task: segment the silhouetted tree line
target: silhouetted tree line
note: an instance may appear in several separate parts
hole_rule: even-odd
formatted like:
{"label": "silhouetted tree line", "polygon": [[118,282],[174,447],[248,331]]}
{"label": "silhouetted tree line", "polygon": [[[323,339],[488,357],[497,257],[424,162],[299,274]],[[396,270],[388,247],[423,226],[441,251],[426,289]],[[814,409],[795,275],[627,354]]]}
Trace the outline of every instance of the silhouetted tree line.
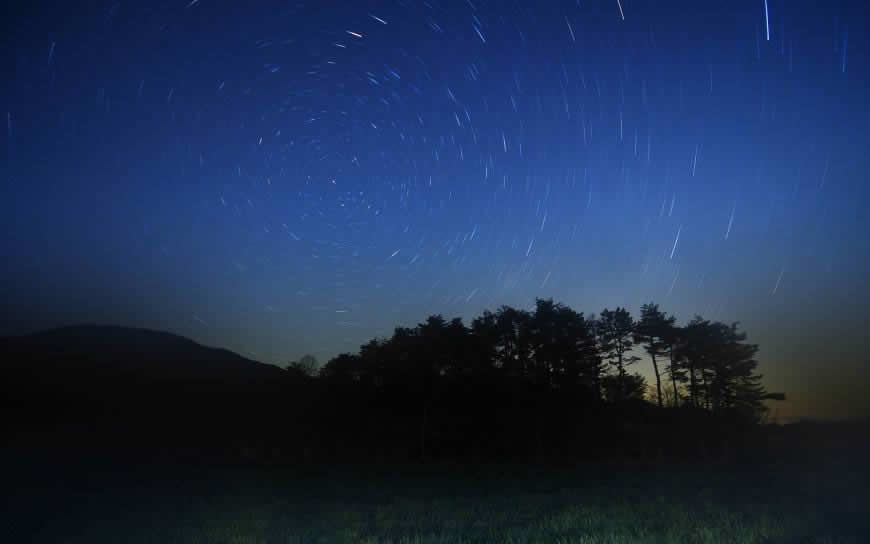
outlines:
{"label": "silhouetted tree line", "polygon": [[[0,430],[1,439],[50,434],[53,447],[77,444],[100,450],[114,447],[152,457],[155,451],[191,451],[204,458],[243,455],[254,460],[333,462],[401,462],[427,460],[479,461],[574,460],[585,459],[692,460],[727,450],[749,451],[757,449],[752,437],[766,411],[764,400],[785,398],[765,391],[757,370],[757,345],[750,344],[736,323],[729,325],[696,317],[681,327],[655,304],[644,304],[637,320],[625,308],[605,309],[597,316],[580,313],[550,299],[537,299],[533,312],[504,306],[476,317],[467,327],[460,318],[448,320],[435,314],[413,328],[397,327],[390,338],[376,338],[362,345],[358,353],[340,354],[321,367],[308,355],[282,369],[164,333],[111,327],[81,327],[0,341],[0,357],[5,384],[0,409],[11,416]],[[651,387],[635,369],[647,360],[655,380]]]}
{"label": "silhouetted tree line", "polygon": [[[765,416],[764,399],[783,399],[785,395],[766,393],[758,373],[757,345],[749,344],[737,325],[709,321],[697,316],[682,328],[655,304],[644,304],[638,320],[622,307],[587,316],[551,299],[537,299],[534,312],[504,306],[475,318],[468,327],[458,317],[449,321],[435,314],[413,328],[397,327],[390,338],[370,340],[357,354],[343,353],[319,369],[316,380],[323,391],[322,412],[318,414],[328,442],[320,448],[339,455],[358,450],[359,455],[401,452],[409,457],[523,457],[547,455],[601,455],[638,445],[641,451],[674,454],[695,435],[721,442],[726,428],[751,426]],[[655,377],[654,387],[648,396],[646,378],[630,369],[639,363],[638,348],[647,354]],[[667,432],[682,435],[667,438]]]}

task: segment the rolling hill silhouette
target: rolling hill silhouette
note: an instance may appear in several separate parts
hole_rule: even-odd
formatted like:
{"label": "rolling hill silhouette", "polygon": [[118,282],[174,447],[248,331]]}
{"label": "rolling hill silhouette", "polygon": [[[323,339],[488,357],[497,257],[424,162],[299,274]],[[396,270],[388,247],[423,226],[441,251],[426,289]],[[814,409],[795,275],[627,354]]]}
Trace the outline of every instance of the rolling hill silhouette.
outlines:
{"label": "rolling hill silhouette", "polygon": [[218,378],[241,380],[283,379],[288,375],[286,371],[276,366],[251,360],[225,349],[203,346],[187,338],[162,331],[118,326],[88,325],[77,325],[0,339],[0,352],[5,370],[17,370],[33,376],[67,372],[90,373],[107,376],[113,374],[135,375],[140,378],[168,380],[179,379],[201,379],[208,380]]}
{"label": "rolling hill silhouette", "polygon": [[273,429],[286,400],[303,397],[307,378],[272,365],[253,361],[227,350],[203,346],[189,339],[165,332],[116,326],[80,325],[49,330],[20,336],[0,338],[0,371],[3,375],[0,407],[6,415],[4,438],[50,432],[55,433],[51,443],[65,443],[69,440],[91,444],[128,443],[139,449],[145,444],[171,447],[183,441],[214,444],[256,434],[263,435]]}

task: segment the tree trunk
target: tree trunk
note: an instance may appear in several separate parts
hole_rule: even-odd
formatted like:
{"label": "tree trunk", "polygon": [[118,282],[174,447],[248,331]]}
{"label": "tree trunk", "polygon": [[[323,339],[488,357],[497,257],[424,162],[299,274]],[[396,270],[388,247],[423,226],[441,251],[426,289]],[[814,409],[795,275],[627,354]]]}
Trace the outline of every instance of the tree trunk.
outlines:
{"label": "tree trunk", "polygon": [[625,378],[624,380],[625,373],[623,364],[622,353],[622,348],[618,345],[617,349],[618,359],[618,395],[617,402],[621,403],[624,397],[625,385]]}
{"label": "tree trunk", "polygon": [[656,379],[657,395],[657,399],[659,408],[663,407],[663,402],[661,386],[661,382],[660,375],[655,355],[651,354],[652,361],[655,375]]}
{"label": "tree trunk", "polygon": [[676,382],[674,363],[672,348],[669,350],[670,368],[670,375],[672,383],[673,389],[674,397],[673,404],[674,402],[674,407],[678,407],[679,403],[678,389]]}

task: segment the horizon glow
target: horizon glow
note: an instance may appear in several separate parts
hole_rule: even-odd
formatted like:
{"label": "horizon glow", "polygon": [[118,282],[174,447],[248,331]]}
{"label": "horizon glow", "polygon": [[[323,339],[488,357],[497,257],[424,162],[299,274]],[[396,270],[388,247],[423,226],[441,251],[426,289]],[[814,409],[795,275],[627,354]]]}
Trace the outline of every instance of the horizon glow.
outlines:
{"label": "horizon glow", "polygon": [[[18,5],[9,13],[14,75],[8,80],[6,150],[2,199],[5,313],[0,332],[7,335],[87,321],[165,330],[277,365],[313,353],[321,362],[437,313],[466,320],[504,304],[529,309],[536,297],[552,298],[588,315],[623,305],[637,317],[641,303],[654,302],[684,325],[695,315],[728,323],[738,320],[758,352],[766,389],[787,393],[789,400],[774,406],[780,417],[870,415],[870,402],[860,386],[870,378],[863,324],[868,321],[866,277],[870,277],[866,84],[866,8],[861,2],[764,4],[764,41],[757,3],[693,2],[577,2],[492,4],[461,2],[347,2],[234,4],[166,1],[89,7]],[[651,376],[648,360],[633,367]]]}

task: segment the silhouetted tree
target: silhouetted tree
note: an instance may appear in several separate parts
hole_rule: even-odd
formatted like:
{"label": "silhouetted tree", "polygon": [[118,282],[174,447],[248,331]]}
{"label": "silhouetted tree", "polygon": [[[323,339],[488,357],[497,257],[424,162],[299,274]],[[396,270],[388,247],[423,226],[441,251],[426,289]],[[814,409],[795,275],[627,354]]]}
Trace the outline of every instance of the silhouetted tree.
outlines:
{"label": "silhouetted tree", "polygon": [[554,303],[552,299],[537,299],[535,312],[529,322],[529,341],[538,373],[535,377],[535,383],[542,385],[545,389],[552,388],[575,392],[581,387],[591,392],[596,390],[601,371],[594,331],[594,322],[585,319],[583,315],[560,303]]}
{"label": "silhouetted tree", "polygon": [[530,322],[530,334],[534,363],[531,382],[542,390],[549,390],[552,385],[552,374],[560,364],[560,360],[566,349],[565,324],[560,314],[563,308],[561,304],[554,303],[552,299],[536,299],[536,308]]}
{"label": "silhouetted tree", "polygon": [[689,400],[692,407],[701,407],[702,397],[701,384],[699,380],[703,379],[703,372],[711,351],[711,323],[697,315],[681,330],[680,340],[677,346],[677,353],[684,362],[688,378]]}
{"label": "silhouetted tree", "polygon": [[684,364],[684,359],[680,348],[684,341],[685,333],[683,327],[671,326],[663,331],[664,335],[662,339],[667,347],[668,364],[666,370],[670,379],[672,388],[672,406],[676,407],[680,405],[680,384],[686,383],[688,379]]}
{"label": "silhouetted tree", "polygon": [[[621,448],[627,438],[608,434],[609,422],[614,416],[628,422],[647,417],[645,394],[649,389],[643,376],[628,370],[638,358],[630,350],[640,344],[653,361],[656,403],[676,405],[684,391],[691,406],[707,410],[718,417],[735,413],[752,420],[763,410],[763,400],[779,397],[765,392],[755,371],[755,346],[744,343],[745,335],[735,328],[696,317],[685,327],[676,327],[674,317],[664,314],[656,304],[644,304],[637,323],[624,308],[605,309],[596,320],[551,299],[537,299],[533,312],[502,306],[495,312],[484,311],[467,328],[458,317],[449,321],[435,314],[412,328],[396,327],[390,339],[375,339],[360,347],[359,354],[343,354],[329,361],[319,372],[325,386],[335,385],[332,397],[343,409],[332,410],[330,431],[336,436],[337,451],[347,451],[351,440],[371,449],[388,447],[424,458],[488,451],[535,453],[544,454],[566,448]],[[592,408],[596,404],[583,404],[583,399],[603,399],[620,407]],[[666,393],[661,372],[667,372],[671,382]],[[696,416],[689,412],[675,416],[689,422]],[[586,439],[580,429],[596,434],[592,441]]]}
{"label": "silhouetted tree", "polygon": [[637,373],[626,374],[620,379],[619,375],[608,375],[603,377],[603,384],[606,400],[613,402],[619,402],[631,400],[643,400],[647,387],[646,378]]}
{"label": "silhouetted tree", "polygon": [[747,333],[738,331],[738,323],[726,324],[716,322],[709,325],[710,332],[709,353],[705,370],[708,375],[706,382],[710,408],[714,412],[734,411],[741,416],[757,421],[767,409],[762,401],[767,399],[784,400],[784,394],[769,394],[761,384],[762,375],[755,373],[758,363],[754,358],[758,350],[758,345],[745,343]]}
{"label": "silhouetted tree", "polygon": [[663,407],[663,399],[660,373],[657,359],[667,355],[670,347],[668,342],[676,319],[672,316],[668,317],[665,313],[661,312],[657,304],[649,303],[641,306],[641,317],[636,326],[634,333],[635,342],[643,344],[646,352],[650,355],[656,380],[656,395],[658,406]]}
{"label": "silhouetted tree", "polygon": [[470,328],[470,333],[474,339],[473,344],[474,355],[480,359],[485,366],[495,369],[499,369],[502,365],[500,354],[500,338],[496,314],[485,310],[482,315],[473,319]]}
{"label": "silhouetted tree", "polygon": [[633,339],[635,323],[629,312],[623,308],[618,307],[614,312],[605,308],[601,313],[597,322],[598,345],[604,359],[617,370],[618,381],[620,385],[617,401],[622,400],[626,392],[626,367],[637,362],[640,358],[629,353],[634,344]]}
{"label": "silhouetted tree", "polygon": [[359,355],[347,353],[342,353],[328,361],[324,366],[320,368],[319,377],[329,380],[338,380],[350,382],[360,382],[364,376],[369,374],[363,364],[363,360]]}
{"label": "silhouetted tree", "polygon": [[287,369],[297,371],[305,376],[312,377],[316,376],[319,370],[317,360],[315,356],[307,354],[297,361],[292,361],[288,364]]}
{"label": "silhouetted tree", "polygon": [[484,318],[493,320],[495,328],[494,334],[496,339],[495,350],[497,355],[495,361],[497,367],[501,368],[506,376],[513,377],[525,376],[530,370],[531,364],[531,345],[530,325],[532,318],[531,314],[524,310],[520,310],[507,306],[501,306],[495,314],[484,313]]}

